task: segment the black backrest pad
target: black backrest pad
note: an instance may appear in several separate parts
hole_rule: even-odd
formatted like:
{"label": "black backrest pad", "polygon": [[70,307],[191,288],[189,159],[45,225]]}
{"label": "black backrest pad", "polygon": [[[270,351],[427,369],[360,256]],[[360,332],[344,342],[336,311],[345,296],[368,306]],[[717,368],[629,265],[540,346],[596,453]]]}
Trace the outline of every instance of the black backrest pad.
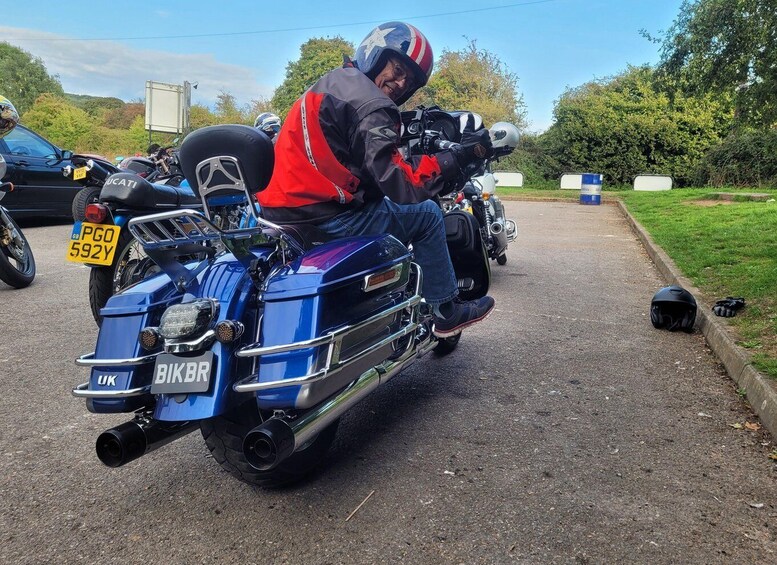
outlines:
{"label": "black backrest pad", "polygon": [[[181,146],[179,157],[184,174],[194,191],[198,196],[201,183],[207,179],[208,175],[207,167],[199,173],[202,178],[198,179],[195,173],[198,164],[205,160],[215,157],[225,156],[237,159],[247,186],[252,193],[265,189],[271,178],[274,164],[274,151],[272,142],[265,134],[254,128],[242,125],[229,124],[205,127],[195,131],[187,136]],[[231,175],[238,176],[236,171],[229,171]]]}

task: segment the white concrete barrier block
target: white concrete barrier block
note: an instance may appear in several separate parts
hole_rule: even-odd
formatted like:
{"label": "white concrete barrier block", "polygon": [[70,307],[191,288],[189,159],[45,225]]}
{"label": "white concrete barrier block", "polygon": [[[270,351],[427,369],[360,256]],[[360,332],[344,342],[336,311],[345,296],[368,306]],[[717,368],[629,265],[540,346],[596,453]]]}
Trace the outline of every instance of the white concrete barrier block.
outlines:
{"label": "white concrete barrier block", "polygon": [[524,182],[524,176],[522,172],[517,172],[495,171],[494,176],[496,180],[496,187],[522,187]]}
{"label": "white concrete barrier block", "polygon": [[672,189],[673,181],[672,177],[667,175],[637,175],[634,180],[633,189],[637,191],[663,191]]}
{"label": "white concrete barrier block", "polygon": [[575,190],[581,190],[582,184],[582,174],[571,174],[562,174],[560,181],[560,189]]}

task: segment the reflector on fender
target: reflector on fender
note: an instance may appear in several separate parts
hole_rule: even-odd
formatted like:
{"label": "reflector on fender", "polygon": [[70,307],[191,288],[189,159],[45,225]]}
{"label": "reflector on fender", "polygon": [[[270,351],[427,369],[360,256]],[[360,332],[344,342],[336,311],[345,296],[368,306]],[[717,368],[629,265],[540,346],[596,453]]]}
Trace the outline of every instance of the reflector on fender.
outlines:
{"label": "reflector on fender", "polygon": [[399,264],[385,271],[369,275],[366,276],[362,285],[362,289],[365,293],[391,284],[399,280],[402,275],[403,265]]}

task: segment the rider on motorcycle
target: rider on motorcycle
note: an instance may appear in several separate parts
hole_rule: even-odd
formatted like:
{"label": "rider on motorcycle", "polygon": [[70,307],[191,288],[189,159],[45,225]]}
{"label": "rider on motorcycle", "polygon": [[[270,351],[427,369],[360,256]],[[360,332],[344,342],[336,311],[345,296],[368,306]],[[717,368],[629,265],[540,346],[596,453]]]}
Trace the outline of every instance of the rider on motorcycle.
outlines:
{"label": "rider on motorcycle", "polygon": [[401,119],[398,107],[427,82],[433,67],[432,49],[426,37],[413,26],[400,22],[389,22],[376,27],[358,46],[353,60],[326,74],[294,104],[278,137],[274,172],[269,186],[257,195],[264,215],[269,220],[281,223],[311,223],[333,236],[392,234],[406,245],[412,243],[416,260],[423,270],[423,296],[434,309],[436,335],[443,338],[454,336],[464,328],[485,318],[494,307],[494,300],[487,296],[473,301],[459,301],[457,283],[447,246],[441,210],[431,199],[452,184],[460,184],[462,170],[488,156],[492,145],[487,130],[465,133],[460,146],[433,156],[424,156],[412,163],[404,160],[399,151]]}

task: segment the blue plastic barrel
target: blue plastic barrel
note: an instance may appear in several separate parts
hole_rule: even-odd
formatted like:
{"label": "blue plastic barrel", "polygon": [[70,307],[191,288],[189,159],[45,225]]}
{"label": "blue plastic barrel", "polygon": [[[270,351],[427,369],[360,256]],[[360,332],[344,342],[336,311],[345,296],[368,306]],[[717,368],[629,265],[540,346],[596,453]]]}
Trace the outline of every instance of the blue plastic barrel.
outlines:
{"label": "blue plastic barrel", "polygon": [[602,174],[596,174],[584,173],[582,176],[580,199],[580,204],[593,205],[601,205]]}

